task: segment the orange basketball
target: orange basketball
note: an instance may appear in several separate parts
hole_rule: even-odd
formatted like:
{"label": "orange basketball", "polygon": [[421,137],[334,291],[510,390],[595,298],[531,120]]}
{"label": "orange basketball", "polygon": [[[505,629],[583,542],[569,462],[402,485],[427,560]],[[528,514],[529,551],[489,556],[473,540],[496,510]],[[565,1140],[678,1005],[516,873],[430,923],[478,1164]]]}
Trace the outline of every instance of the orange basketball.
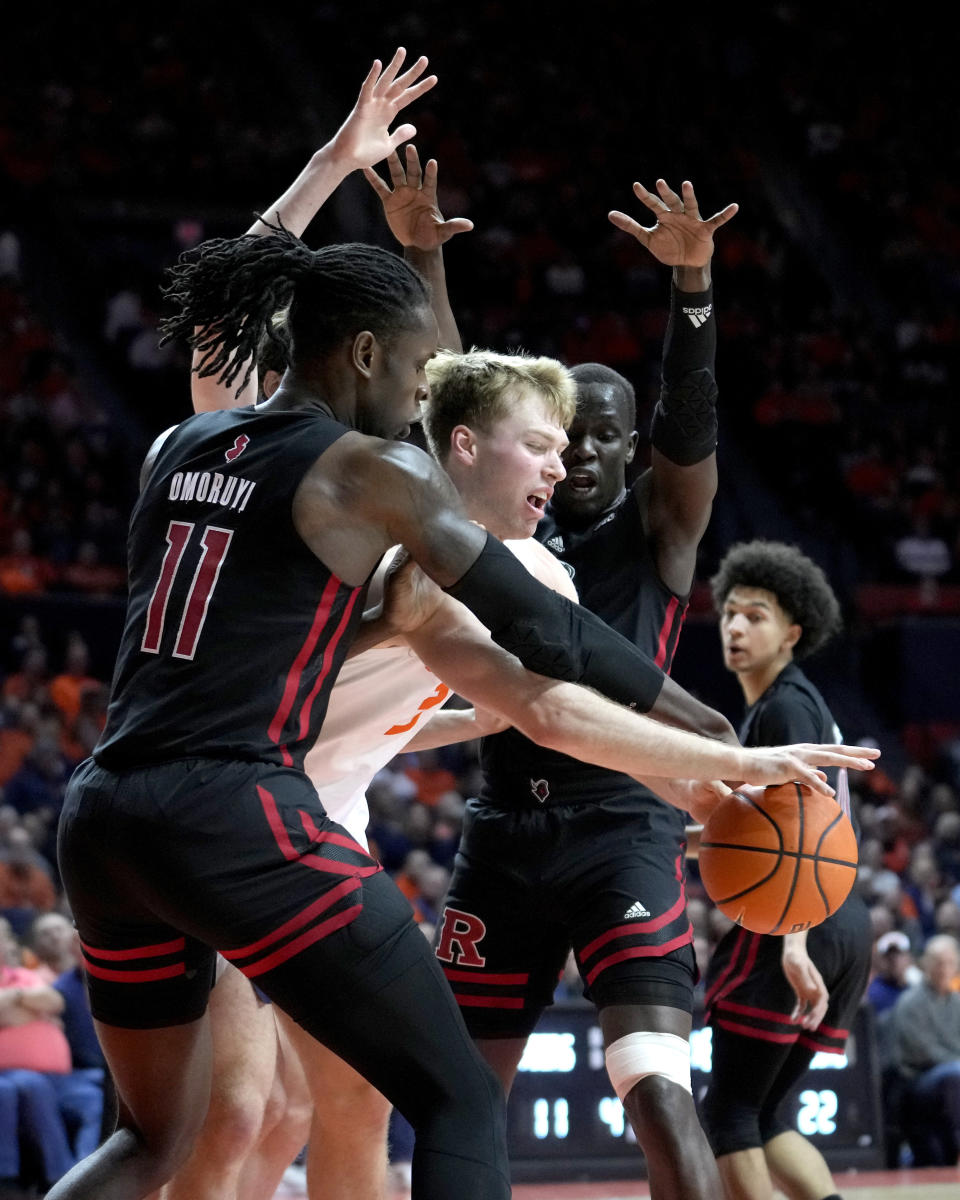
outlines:
{"label": "orange basketball", "polygon": [[699,856],[700,877],[711,900],[732,920],[755,933],[784,935],[820,924],[842,904],[853,886],[858,864],[857,842],[849,819],[835,800],[796,782],[767,787],[757,802],[735,791],[716,804],[702,831]]}

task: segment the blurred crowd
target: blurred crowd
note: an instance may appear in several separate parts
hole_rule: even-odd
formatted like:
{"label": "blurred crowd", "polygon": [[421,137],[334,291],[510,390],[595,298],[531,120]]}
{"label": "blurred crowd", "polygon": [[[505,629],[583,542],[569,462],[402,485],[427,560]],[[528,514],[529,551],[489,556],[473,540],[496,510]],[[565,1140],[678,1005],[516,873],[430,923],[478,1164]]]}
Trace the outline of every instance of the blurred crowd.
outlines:
{"label": "blurred crowd", "polygon": [[[105,39],[78,14],[35,17],[28,44],[45,50],[41,71],[28,53],[13,69],[0,111],[0,166],[28,200],[72,209],[75,220],[59,234],[81,240],[97,275],[85,280],[102,352],[135,408],[159,422],[179,419],[187,410],[183,355],[155,344],[159,275],[177,252],[207,234],[240,232],[254,208],[290,180],[344,109],[371,56],[399,43],[429,53],[442,82],[415,112],[420,150],[439,159],[444,214],[471,217],[477,229],[450,246],[447,271],[465,342],[555,354],[568,362],[605,361],[635,382],[643,426],[657,393],[666,286],[642,248],[605,221],[612,206],[637,212],[630,181],[692,176],[705,210],[738,200],[741,214],[718,237],[716,271],[724,434],[738,441],[797,529],[851,548],[854,582],[945,584],[960,581],[957,410],[950,402],[960,343],[960,232],[955,148],[942,127],[943,48],[933,27],[910,35],[884,28],[875,55],[857,54],[858,28],[824,21],[806,6],[772,5],[746,33],[720,13],[609,30],[601,1],[581,28],[550,27],[495,0],[460,19],[432,0],[412,11],[377,17],[378,47],[342,35],[346,9],[338,4],[306,4],[273,16],[263,39],[223,25],[213,9],[118,20]],[[24,309],[26,351],[4,365],[5,422],[16,421],[19,474],[6,484],[16,493],[44,454],[61,480],[41,503],[50,516],[38,539],[57,562],[92,550],[114,566],[101,526],[119,500],[106,432],[78,395],[68,358],[34,328],[23,297],[6,297]],[[386,237],[362,180],[308,231],[308,239]],[[81,525],[70,508],[78,475],[87,512]],[[359,29],[372,3],[350,5],[349,26]],[[674,76],[682,36],[682,74],[696,85],[682,89]],[[707,536],[704,569],[724,551]],[[36,417],[61,443],[53,456]],[[845,86],[854,59],[858,87]],[[643,99],[635,93],[639,57]],[[21,430],[32,411],[33,437]]]}

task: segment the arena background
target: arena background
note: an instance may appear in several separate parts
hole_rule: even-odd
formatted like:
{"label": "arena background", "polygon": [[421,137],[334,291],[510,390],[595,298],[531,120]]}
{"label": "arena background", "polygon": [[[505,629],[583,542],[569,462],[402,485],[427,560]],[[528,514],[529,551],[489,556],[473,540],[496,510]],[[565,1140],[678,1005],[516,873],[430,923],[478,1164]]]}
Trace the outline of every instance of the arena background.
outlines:
{"label": "arena background", "polygon": [[[861,887],[919,949],[934,928],[960,929],[960,822],[941,818],[956,813],[960,770],[960,485],[956,391],[960,317],[960,202],[952,41],[942,27],[846,5],[629,5],[599,0],[571,14],[546,4],[447,5],[425,0],[404,10],[359,1],[230,8],[222,4],[19,6],[5,14],[0,125],[0,667],[9,680],[38,636],[55,675],[72,641],[86,643],[90,679],[109,680],[122,615],[124,534],[139,464],[152,436],[189,413],[188,360],[180,348],[156,346],[161,269],[203,236],[240,234],[346,115],[371,60],[399,46],[429,55],[440,84],[410,111],[422,156],[439,159],[443,215],[470,217],[476,229],[447,246],[448,284],[465,343],[610,363],[635,382],[643,431],[656,397],[669,274],[605,218],[617,206],[648,222],[629,185],[691,178],[705,214],[736,200],[741,211],[718,235],[714,274],[719,322],[720,490],[674,675],[737,720],[740,692],[723,669],[705,582],[730,542],[759,535],[796,542],[824,566],[844,604],[846,633],[811,669],[849,739],[874,738],[884,749],[883,770],[860,784],[865,840]],[[360,177],[348,180],[307,231],[306,241],[390,241],[374,193]],[[470,760],[442,756],[394,770],[403,779],[470,792]],[[382,780],[393,828],[408,829],[389,804],[422,798]],[[4,728],[17,728],[15,705],[5,700]]]}

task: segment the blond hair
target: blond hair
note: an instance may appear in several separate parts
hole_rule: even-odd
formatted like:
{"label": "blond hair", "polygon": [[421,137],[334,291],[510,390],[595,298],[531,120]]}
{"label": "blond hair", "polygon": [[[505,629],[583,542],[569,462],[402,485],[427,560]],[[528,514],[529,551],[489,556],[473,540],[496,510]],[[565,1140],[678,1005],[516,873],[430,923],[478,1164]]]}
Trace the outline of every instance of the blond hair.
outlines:
{"label": "blond hair", "polygon": [[572,422],[576,409],[576,383],[567,368],[554,358],[522,354],[507,355],[474,348],[464,354],[442,351],[427,363],[426,371],[431,395],[422,408],[424,432],[432,454],[440,462],[445,461],[450,449],[450,438],[453,430],[460,424],[487,432],[499,420],[508,415],[520,389],[531,389],[541,396],[559,424],[564,427]]}

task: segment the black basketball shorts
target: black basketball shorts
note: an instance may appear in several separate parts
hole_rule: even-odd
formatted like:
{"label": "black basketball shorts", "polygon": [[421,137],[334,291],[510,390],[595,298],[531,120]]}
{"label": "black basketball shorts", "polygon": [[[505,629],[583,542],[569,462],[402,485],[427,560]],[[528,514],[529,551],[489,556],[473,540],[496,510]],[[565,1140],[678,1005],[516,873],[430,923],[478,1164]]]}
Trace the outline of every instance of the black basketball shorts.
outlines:
{"label": "black basketball shorts", "polygon": [[683,841],[654,832],[643,814],[631,816],[604,802],[515,811],[497,809],[474,800],[468,804],[463,836],[434,947],[473,1037],[524,1037],[532,1032],[544,1008],[550,1003],[571,946],[589,997],[600,1008],[617,1004],[661,1004],[690,1012],[696,975],[691,928],[685,912]]}
{"label": "black basketball shorts", "polygon": [[836,913],[808,932],[807,951],[823,978],[830,995],[827,1011],[819,1028],[809,1032],[790,1020],[797,999],[781,969],[782,937],[756,934],[738,927],[727,932],[717,946],[707,972],[705,1005],[708,1023],[728,1033],[771,1043],[805,1045],[810,1051],[841,1052],[869,977],[872,939],[868,910],[858,895],[851,895]]}
{"label": "black basketball shorts", "polygon": [[342,828],[327,817],[308,778],[297,770],[261,763],[190,759],[123,772],[107,771],[89,759],[78,768],[69,785],[60,822],[58,852],[63,880],[81,940],[93,1015],[105,1023],[132,1028],[152,1028],[194,1020],[203,1013],[214,976],[216,950],[256,982],[306,949],[336,941],[337,970],[350,970],[351,941],[338,937],[370,906],[385,937],[411,919],[408,903],[381,886],[380,867]]}

